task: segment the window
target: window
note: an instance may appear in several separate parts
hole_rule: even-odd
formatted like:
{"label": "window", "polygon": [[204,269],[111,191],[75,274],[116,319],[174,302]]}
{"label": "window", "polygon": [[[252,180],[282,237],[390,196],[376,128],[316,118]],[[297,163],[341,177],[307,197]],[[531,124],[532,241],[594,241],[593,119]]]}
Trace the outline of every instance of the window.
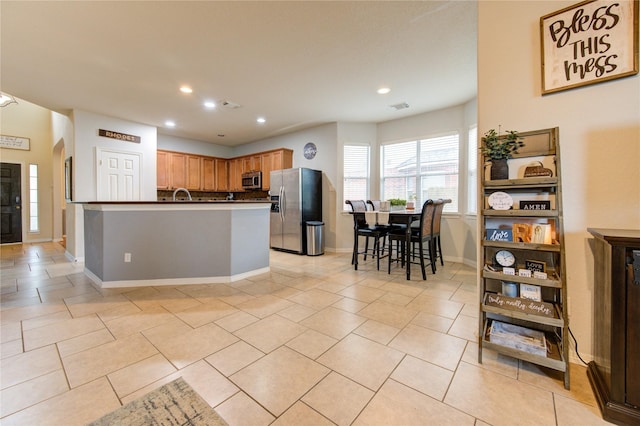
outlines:
{"label": "window", "polygon": [[458,212],[459,145],[459,135],[455,133],[450,135],[407,142],[383,145],[381,149],[382,163],[381,167],[382,189],[382,199],[400,198],[405,199],[414,199],[420,207],[427,199],[450,198],[453,202],[445,205],[445,212]]}
{"label": "window", "polygon": [[477,126],[474,126],[469,129],[468,138],[468,170],[467,177],[468,181],[467,188],[467,214],[477,214],[477,194],[478,172],[477,162],[478,158],[477,130]]}
{"label": "window", "polygon": [[343,201],[343,209],[347,210],[351,209],[346,205],[345,201],[349,199],[363,200],[367,200],[369,196],[370,150],[369,145],[344,145],[344,162]]}
{"label": "window", "polygon": [[29,167],[29,213],[29,232],[39,232],[38,200],[38,166],[35,164],[30,164]]}

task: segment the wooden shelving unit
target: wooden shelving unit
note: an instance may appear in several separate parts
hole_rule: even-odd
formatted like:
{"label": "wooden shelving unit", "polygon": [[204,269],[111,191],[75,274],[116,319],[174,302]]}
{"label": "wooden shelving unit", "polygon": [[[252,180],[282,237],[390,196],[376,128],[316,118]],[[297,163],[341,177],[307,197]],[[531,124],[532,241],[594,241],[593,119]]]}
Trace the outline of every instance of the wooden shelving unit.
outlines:
{"label": "wooden shelving unit", "polygon": [[[479,215],[481,232],[481,252],[479,337],[478,361],[482,363],[483,350],[488,349],[542,366],[563,372],[565,388],[569,389],[568,334],[567,298],[560,156],[558,127],[521,133],[525,146],[509,160],[509,179],[499,180],[489,180],[490,160],[481,154],[481,163],[485,166],[481,177],[480,190],[482,204]],[[538,332],[544,333],[547,350],[546,356],[534,353],[525,345],[505,344],[492,341],[491,326],[493,321],[498,321]],[[535,243],[535,234],[523,241],[514,241],[513,224],[523,225],[532,229],[539,225],[552,235]],[[496,192],[506,193],[513,202],[513,207],[504,210],[494,209],[489,204],[489,196]],[[552,171],[552,177],[524,177],[525,168],[537,162]],[[516,259],[513,270],[505,269],[495,261],[496,252],[509,251]],[[521,297],[520,292],[524,286],[534,286],[540,301]],[[496,230],[504,230],[511,239],[491,240],[487,238]],[[520,202],[542,204],[545,208],[537,210],[521,208]],[[545,268],[546,277],[533,276],[534,265]],[[517,295],[503,293],[503,283],[519,290]]]}

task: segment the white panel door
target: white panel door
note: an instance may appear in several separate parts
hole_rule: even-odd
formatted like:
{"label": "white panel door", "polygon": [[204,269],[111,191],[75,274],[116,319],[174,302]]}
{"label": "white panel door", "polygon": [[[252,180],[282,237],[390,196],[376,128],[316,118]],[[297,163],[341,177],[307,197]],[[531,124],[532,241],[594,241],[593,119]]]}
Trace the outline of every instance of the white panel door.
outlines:
{"label": "white panel door", "polygon": [[139,153],[134,153],[122,152],[98,149],[97,154],[98,173],[97,186],[98,201],[125,201],[140,200],[140,181],[141,172],[140,167],[141,161]]}

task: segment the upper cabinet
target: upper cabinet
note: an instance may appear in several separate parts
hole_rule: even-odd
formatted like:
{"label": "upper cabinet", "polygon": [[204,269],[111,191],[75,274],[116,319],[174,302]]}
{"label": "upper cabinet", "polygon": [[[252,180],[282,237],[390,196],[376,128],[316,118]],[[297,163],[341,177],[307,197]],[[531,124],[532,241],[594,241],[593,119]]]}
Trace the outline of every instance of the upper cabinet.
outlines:
{"label": "upper cabinet", "polygon": [[290,168],[292,167],[292,161],[293,151],[288,149],[282,149],[280,150],[263,153],[262,158],[262,184],[263,190],[270,190],[270,172],[274,170],[278,170]]}
{"label": "upper cabinet", "polygon": [[157,189],[167,190],[171,190],[179,188],[185,188],[191,191],[196,191],[204,189],[203,185],[207,177],[203,169],[203,157],[200,156],[176,152],[157,150]]}
{"label": "upper cabinet", "polygon": [[157,151],[157,189],[171,189],[171,183],[169,167],[171,153],[164,151]]}
{"label": "upper cabinet", "polygon": [[157,189],[162,190],[171,190],[182,187],[192,191],[226,192],[231,191],[235,192],[242,191],[242,174],[251,171],[262,171],[263,179],[263,190],[268,190],[270,186],[270,171],[292,167],[292,161],[293,151],[289,149],[279,149],[231,159],[225,159],[177,152],[157,150]]}
{"label": "upper cabinet", "polygon": [[228,176],[229,174],[229,186],[228,184],[229,191],[242,191],[242,183],[243,163],[243,158],[235,158],[227,161],[229,169]]}

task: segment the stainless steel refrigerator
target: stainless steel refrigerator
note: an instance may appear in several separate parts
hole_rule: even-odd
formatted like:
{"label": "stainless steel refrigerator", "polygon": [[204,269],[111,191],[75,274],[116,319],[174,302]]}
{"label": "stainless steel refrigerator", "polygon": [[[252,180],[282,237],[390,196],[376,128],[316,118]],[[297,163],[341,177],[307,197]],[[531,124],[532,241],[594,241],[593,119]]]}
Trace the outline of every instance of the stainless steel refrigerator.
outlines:
{"label": "stainless steel refrigerator", "polygon": [[307,254],[306,223],[310,221],[322,221],[322,175],[321,171],[304,168],[294,168],[281,170],[271,171],[270,178],[270,195],[272,204],[271,208],[270,233],[271,248],[284,251],[301,254]]}

